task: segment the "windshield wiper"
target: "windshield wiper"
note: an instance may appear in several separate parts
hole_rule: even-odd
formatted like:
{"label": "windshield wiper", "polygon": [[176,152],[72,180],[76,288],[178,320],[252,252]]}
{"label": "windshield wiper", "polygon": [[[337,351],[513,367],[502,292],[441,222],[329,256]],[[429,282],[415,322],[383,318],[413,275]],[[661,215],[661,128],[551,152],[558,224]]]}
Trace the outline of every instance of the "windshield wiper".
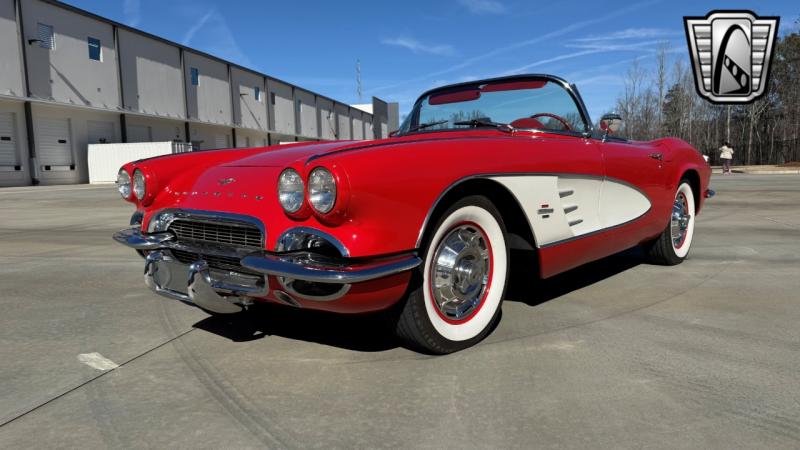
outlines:
{"label": "windshield wiper", "polygon": [[489,127],[494,127],[499,130],[507,132],[511,132],[515,130],[515,128],[508,124],[495,122],[485,118],[478,118],[465,121],[454,122],[453,125],[459,125],[463,126],[468,125],[474,127],[484,126]]}
{"label": "windshield wiper", "polygon": [[407,132],[412,132],[427,128],[434,126],[443,124],[449,122],[449,120],[442,120],[438,121],[420,124],[414,127],[410,128]]}

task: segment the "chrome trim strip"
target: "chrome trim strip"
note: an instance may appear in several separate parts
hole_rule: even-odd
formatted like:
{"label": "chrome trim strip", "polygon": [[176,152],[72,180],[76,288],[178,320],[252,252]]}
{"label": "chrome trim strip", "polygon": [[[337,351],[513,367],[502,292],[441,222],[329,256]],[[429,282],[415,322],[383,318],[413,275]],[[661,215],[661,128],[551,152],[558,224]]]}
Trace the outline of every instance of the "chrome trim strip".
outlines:
{"label": "chrome trim strip", "polygon": [[596,235],[600,233],[611,231],[627,225],[632,223],[640,219],[652,210],[652,206],[641,215],[635,218],[629,220],[625,222],[608,227],[592,231],[581,235],[575,236],[557,241],[546,244],[537,248],[543,249],[567,243]]}
{"label": "chrome trim strip", "polygon": [[303,280],[311,282],[350,284],[368,281],[393,275],[413,269],[421,264],[421,259],[414,254],[410,254],[386,259],[382,261],[377,260],[339,264],[329,261],[314,260],[315,255],[305,252],[293,253],[278,255],[264,253],[248,256],[241,260],[241,265],[246,268],[270,275]]}

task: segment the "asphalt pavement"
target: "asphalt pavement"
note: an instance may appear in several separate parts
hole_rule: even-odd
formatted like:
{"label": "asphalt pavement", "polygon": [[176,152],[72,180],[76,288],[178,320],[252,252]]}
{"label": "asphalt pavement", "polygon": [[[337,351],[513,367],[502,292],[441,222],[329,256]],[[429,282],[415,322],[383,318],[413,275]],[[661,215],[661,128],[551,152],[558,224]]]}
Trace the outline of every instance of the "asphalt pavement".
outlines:
{"label": "asphalt pavement", "polygon": [[421,355],[398,346],[376,317],[345,317],[280,307],[262,307],[243,317],[220,318],[149,292],[142,283],[142,261],[135,253],[112,242],[111,233],[126,226],[132,210],[110,186],[0,188],[0,448],[551,448],[800,448],[800,175],[715,175],[711,186],[718,192],[699,217],[690,258],[678,267],[644,265],[638,251],[627,251],[544,281],[536,281],[522,268],[516,267],[500,325],[483,343],[444,358]]}

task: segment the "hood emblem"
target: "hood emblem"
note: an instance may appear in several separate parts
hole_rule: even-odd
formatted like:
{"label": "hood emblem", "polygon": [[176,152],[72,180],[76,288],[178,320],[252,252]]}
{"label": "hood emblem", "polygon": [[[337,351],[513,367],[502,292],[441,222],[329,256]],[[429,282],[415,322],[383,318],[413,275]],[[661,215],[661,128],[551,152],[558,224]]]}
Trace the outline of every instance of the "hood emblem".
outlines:
{"label": "hood emblem", "polygon": [[236,179],[231,177],[227,178],[219,179],[218,182],[219,185],[227,185],[232,183],[236,181]]}

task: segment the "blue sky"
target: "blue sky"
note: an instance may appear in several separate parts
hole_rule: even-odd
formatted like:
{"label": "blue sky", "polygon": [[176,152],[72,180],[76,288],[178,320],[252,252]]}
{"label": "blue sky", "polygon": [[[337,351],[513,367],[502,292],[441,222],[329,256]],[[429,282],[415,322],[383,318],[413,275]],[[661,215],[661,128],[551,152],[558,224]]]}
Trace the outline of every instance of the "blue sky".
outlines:
{"label": "blue sky", "polygon": [[623,77],[634,58],[644,67],[653,66],[657,49],[664,44],[669,49],[671,61],[688,59],[682,20],[683,15],[704,15],[714,8],[754,10],[758,15],[781,15],[781,33],[796,31],[800,5],[796,1],[728,0],[724,2],[656,0],[569,2],[536,2],[521,0],[354,1],[174,0],[67,0],[72,5],[280,78],[348,103],[358,103],[354,68],[360,59],[364,103],[373,95],[399,103],[404,114],[422,91],[443,84],[516,73],[552,73],[577,84],[594,120],[612,107],[623,86]]}

